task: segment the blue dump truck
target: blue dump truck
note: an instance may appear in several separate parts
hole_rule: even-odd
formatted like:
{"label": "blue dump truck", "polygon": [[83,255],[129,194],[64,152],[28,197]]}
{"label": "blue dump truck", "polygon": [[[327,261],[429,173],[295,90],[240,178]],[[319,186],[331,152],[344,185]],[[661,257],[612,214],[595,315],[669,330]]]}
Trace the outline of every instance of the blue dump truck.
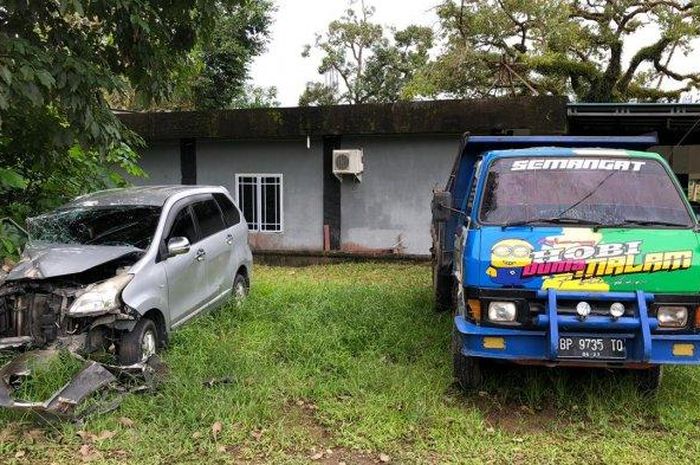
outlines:
{"label": "blue dump truck", "polygon": [[644,151],[657,143],[655,137],[487,136],[464,136],[445,190],[435,190],[432,203],[433,277],[436,306],[454,311],[453,348],[455,378],[464,390],[477,389],[483,381],[486,366],[500,362],[536,365],[622,368],[633,370],[642,391],[653,391],[660,382],[662,364],[698,364],[700,339],[700,235],[697,220],[675,176],[662,156]]}

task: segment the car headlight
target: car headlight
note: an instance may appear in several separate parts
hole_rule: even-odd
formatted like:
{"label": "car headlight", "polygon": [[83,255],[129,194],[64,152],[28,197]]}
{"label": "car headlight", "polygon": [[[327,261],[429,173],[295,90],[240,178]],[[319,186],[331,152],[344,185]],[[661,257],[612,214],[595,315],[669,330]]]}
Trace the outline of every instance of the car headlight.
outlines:
{"label": "car headlight", "polygon": [[118,309],[121,304],[120,293],[132,279],[133,274],[123,274],[107,280],[88,286],[83,294],[78,297],[73,303],[67,312],[69,316],[79,317],[99,315]]}
{"label": "car headlight", "polygon": [[686,307],[682,306],[659,306],[657,312],[657,319],[660,327],[671,327],[676,328],[683,327],[687,324],[688,316],[688,311]]}
{"label": "car headlight", "polygon": [[495,322],[511,322],[515,321],[517,312],[516,306],[514,302],[497,302],[490,302],[488,306],[488,320]]}

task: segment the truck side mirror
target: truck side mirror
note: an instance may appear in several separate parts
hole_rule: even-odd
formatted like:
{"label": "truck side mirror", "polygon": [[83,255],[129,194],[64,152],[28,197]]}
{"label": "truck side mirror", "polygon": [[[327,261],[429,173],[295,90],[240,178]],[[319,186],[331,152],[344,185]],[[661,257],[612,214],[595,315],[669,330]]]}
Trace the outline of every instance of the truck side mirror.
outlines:
{"label": "truck side mirror", "polygon": [[445,191],[434,191],[431,207],[433,222],[440,223],[447,222],[453,214],[452,201],[452,196],[451,192]]}

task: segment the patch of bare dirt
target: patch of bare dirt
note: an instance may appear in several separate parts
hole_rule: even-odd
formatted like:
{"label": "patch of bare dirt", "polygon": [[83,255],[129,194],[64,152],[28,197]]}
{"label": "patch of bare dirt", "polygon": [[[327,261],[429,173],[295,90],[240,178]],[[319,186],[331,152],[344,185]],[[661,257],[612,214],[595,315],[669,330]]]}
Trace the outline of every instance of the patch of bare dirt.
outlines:
{"label": "patch of bare dirt", "polygon": [[316,407],[313,403],[303,400],[299,400],[286,406],[285,412],[296,424],[308,431],[315,444],[308,450],[295,452],[301,454],[312,462],[325,465],[364,465],[390,463],[394,461],[390,455],[368,451],[363,451],[335,446],[331,432],[319,423],[315,415]]}

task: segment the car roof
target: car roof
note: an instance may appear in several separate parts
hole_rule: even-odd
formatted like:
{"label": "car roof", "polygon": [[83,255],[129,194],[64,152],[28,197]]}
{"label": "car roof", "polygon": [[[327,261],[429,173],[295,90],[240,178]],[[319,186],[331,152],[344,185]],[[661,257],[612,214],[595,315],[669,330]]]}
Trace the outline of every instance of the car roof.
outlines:
{"label": "car roof", "polygon": [[96,206],[163,206],[170,197],[183,193],[191,192],[193,193],[222,192],[222,188],[215,186],[189,185],[159,185],[155,186],[146,186],[110,189],[99,191],[84,195],[77,198],[61,207],[61,209],[68,209],[77,207]]}

